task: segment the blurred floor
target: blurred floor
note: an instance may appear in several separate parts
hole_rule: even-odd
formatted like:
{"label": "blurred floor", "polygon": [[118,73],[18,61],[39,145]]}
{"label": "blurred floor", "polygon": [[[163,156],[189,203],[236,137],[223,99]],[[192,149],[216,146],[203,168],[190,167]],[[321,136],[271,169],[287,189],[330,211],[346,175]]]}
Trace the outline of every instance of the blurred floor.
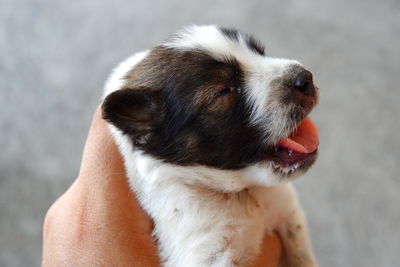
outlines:
{"label": "blurred floor", "polygon": [[267,44],[267,53],[275,56],[298,59],[312,70],[321,90],[320,106],[311,114],[320,127],[321,145],[319,161],[307,175],[296,182],[303,205],[308,215],[314,245],[321,267],[348,266],[397,266],[400,248],[399,235],[400,212],[397,205],[400,201],[398,172],[400,172],[399,105],[400,94],[398,82],[400,71],[400,1],[345,0],[327,1],[314,0],[248,1],[177,1],[134,1],[130,0],[92,1],[0,0],[0,108],[0,258],[0,266],[38,266],[41,258],[41,242],[43,217],[50,204],[69,186],[77,175],[82,149],[92,114],[99,100],[103,83],[110,71],[118,62],[132,53],[160,43],[170,33],[188,24],[217,24],[235,27],[254,34]]}

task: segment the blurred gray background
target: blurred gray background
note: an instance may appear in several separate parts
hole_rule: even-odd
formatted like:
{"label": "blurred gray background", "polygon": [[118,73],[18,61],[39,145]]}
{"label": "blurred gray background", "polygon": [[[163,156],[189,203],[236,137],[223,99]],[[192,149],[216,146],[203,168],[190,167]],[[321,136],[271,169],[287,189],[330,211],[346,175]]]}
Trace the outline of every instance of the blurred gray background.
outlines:
{"label": "blurred gray background", "polygon": [[79,1],[21,0],[0,0],[0,149],[0,266],[36,266],[40,264],[43,218],[47,209],[56,198],[67,189],[77,175],[82,151],[92,114],[99,101],[104,81],[112,68],[128,55],[160,43],[171,33],[188,24],[216,24],[235,27],[254,34],[266,43],[268,55],[298,59],[312,70],[321,90],[321,103],[312,114],[320,129],[321,146],[319,160],[309,173],[296,182],[303,205],[307,213],[315,250],[322,267],[345,266],[399,266],[400,238],[399,178],[400,166],[400,119],[400,81],[400,1],[343,0],[327,1],[316,0],[242,1],[213,0],[189,1],[83,0]]}

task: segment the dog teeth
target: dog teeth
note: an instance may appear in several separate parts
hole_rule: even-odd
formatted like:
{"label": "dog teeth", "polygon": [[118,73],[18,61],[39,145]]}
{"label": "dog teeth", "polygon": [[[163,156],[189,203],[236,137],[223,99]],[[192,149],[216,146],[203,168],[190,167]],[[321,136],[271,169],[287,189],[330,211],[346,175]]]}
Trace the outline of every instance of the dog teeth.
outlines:
{"label": "dog teeth", "polygon": [[288,155],[291,156],[293,155],[293,150],[289,149],[288,151]]}
{"label": "dog teeth", "polygon": [[300,165],[301,164],[297,163],[293,165],[288,167],[283,167],[279,165],[277,165],[273,166],[274,171],[276,172],[280,172],[286,175],[291,173],[297,170],[300,166]]}

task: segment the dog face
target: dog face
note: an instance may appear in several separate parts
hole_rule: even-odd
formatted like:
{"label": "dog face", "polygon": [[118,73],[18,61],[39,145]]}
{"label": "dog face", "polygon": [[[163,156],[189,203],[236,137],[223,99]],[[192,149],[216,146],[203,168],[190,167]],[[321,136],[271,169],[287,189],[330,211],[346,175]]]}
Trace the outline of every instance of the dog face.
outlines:
{"label": "dog face", "polygon": [[[313,82],[311,73],[303,68],[299,61],[280,59],[266,56],[263,46],[252,37],[232,29],[220,28],[213,26],[194,26],[179,32],[169,41],[148,51],[139,62],[123,73],[119,79],[118,88],[107,96],[103,104],[103,116],[127,137],[136,149],[153,158],[178,166],[190,168],[200,166],[217,171],[238,171],[246,179],[256,179],[258,183],[265,184],[265,176],[272,177],[268,183],[305,171],[314,161],[316,157],[315,139],[309,150],[296,149],[296,145],[281,141],[296,130],[317,102],[319,92]],[[254,178],[246,177],[250,173]]]}

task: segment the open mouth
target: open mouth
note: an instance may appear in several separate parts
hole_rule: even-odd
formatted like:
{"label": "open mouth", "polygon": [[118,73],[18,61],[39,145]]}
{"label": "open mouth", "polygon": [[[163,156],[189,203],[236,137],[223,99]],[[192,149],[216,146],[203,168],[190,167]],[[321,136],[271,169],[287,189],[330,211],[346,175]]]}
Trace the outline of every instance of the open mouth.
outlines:
{"label": "open mouth", "polygon": [[289,175],[299,170],[305,171],[307,169],[313,164],[317,156],[317,152],[319,144],[318,133],[317,128],[311,119],[305,118],[288,137],[283,138],[278,141],[272,152],[268,154],[268,159],[272,164],[273,172],[283,175]]}

